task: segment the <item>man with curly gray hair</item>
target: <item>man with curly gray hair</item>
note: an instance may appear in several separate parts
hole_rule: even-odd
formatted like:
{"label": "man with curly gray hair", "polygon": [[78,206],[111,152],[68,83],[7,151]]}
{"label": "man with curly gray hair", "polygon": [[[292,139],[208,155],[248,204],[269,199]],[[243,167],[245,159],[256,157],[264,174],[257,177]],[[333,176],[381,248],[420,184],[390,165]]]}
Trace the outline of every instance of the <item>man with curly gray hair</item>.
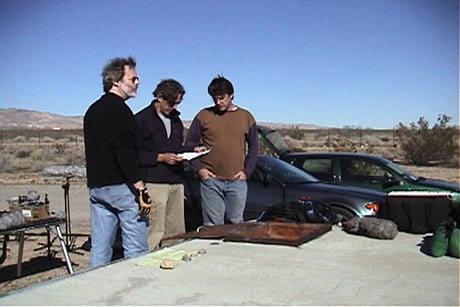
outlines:
{"label": "man with curly gray hair", "polygon": [[134,116],[126,101],[130,98],[135,97],[140,83],[136,70],[136,63],[133,57],[112,59],[104,68],[102,74],[104,90],[105,94],[90,106],[84,117],[84,132],[87,175],[87,184],[89,188],[91,225],[92,229],[91,234],[90,268],[96,267],[110,262],[113,254],[113,245],[118,227],[120,227],[123,241],[124,257],[130,257],[135,256],[148,250],[147,237],[147,227],[148,219],[139,212],[138,195],[147,195],[145,199],[149,199],[145,185],[142,179],[140,163],[135,143],[137,130]]}

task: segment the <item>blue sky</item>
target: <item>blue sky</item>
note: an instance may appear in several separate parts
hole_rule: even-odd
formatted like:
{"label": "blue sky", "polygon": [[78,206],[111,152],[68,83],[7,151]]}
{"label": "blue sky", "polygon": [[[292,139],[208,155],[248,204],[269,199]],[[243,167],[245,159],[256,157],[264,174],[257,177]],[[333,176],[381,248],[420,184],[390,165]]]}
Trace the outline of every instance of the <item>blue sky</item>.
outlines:
{"label": "blue sky", "polygon": [[299,123],[333,127],[353,126],[367,128],[393,128],[400,122],[407,124],[423,116],[433,125],[440,113],[452,117],[452,123],[458,123],[459,13],[457,0],[172,0],[165,1],[69,0],[1,0],[0,8],[0,107],[36,110],[64,115],[83,115],[90,104],[102,94],[101,69],[112,57],[133,55],[136,59],[141,83],[137,97],[127,101],[135,113],[151,102],[153,89],[163,78],[174,78],[181,82],[187,91],[180,109],[183,120],[191,120],[200,109],[213,103],[207,92],[207,84],[218,74],[222,74],[233,82],[235,89],[235,103],[251,111],[259,122]]}

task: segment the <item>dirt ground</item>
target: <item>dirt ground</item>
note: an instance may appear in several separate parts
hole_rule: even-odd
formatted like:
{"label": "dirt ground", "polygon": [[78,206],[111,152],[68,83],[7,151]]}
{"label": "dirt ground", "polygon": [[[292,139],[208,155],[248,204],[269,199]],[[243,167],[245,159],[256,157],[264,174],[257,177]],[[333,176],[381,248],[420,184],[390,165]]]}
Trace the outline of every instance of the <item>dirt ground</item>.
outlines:
{"label": "dirt ground", "polygon": [[[26,232],[23,257],[22,277],[16,277],[16,266],[18,258],[18,242],[15,236],[10,236],[6,242],[6,258],[0,265],[0,296],[12,291],[45,281],[57,278],[68,274],[63,254],[55,233],[51,232],[52,245],[51,250],[52,257],[48,259],[46,231],[44,228]],[[70,222],[72,236],[68,237],[71,244],[70,255],[74,271],[78,272],[88,268],[89,254],[89,243],[90,227],[88,201],[88,191],[84,181],[71,179],[69,188]],[[40,193],[42,199],[47,195],[50,202],[50,211],[64,211],[64,190],[62,186],[66,179],[44,178],[37,174],[0,174],[0,211],[8,210],[8,199],[15,196],[26,195],[28,191],[34,190]],[[403,166],[408,170],[417,175],[452,182],[459,182],[459,173],[457,168]],[[6,241],[4,236],[0,241],[1,246]],[[60,225],[65,234],[66,224]]]}

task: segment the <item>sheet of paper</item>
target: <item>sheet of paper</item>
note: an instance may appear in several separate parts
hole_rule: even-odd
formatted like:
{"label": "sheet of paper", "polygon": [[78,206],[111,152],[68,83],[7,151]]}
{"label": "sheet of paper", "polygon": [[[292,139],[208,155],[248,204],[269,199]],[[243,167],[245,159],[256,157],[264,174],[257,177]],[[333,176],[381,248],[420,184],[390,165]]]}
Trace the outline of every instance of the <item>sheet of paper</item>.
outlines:
{"label": "sheet of paper", "polygon": [[191,160],[196,158],[202,155],[206,154],[210,152],[210,149],[207,150],[202,152],[186,152],[178,154],[179,157],[183,157],[186,160]]}
{"label": "sheet of paper", "polygon": [[143,259],[137,263],[136,264],[141,266],[145,266],[158,267],[163,259],[166,259],[174,261],[176,265],[179,265],[184,263],[185,262],[181,259],[185,253],[185,251],[181,250],[177,250],[170,248],[165,248],[151,254],[148,258]]}
{"label": "sheet of paper", "polygon": [[183,256],[186,255],[192,259],[203,254],[198,251],[191,251],[177,250],[173,248],[166,247],[154,252],[148,255],[149,256],[142,259],[142,260],[136,263],[136,265],[143,266],[154,267],[158,267],[162,261],[166,259],[172,261],[177,265],[180,265],[185,263]]}

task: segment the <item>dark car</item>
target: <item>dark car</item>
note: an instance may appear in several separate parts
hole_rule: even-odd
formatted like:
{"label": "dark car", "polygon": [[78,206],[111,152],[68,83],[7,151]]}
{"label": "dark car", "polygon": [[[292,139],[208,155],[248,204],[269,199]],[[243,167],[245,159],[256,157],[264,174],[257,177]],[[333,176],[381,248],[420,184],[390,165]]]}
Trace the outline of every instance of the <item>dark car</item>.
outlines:
{"label": "dark car", "polygon": [[[321,181],[305,172],[279,159],[267,156],[259,156],[255,170],[248,180],[248,193],[244,216],[245,221],[258,218],[263,211],[267,210],[270,206],[293,202],[305,197],[320,201],[331,206],[334,211],[342,215],[346,220],[356,216],[363,216],[376,215],[377,210],[386,202],[386,194],[366,189],[343,187],[322,183]],[[185,182],[186,200],[186,215],[187,231],[201,224],[201,210],[199,186],[199,180],[190,168],[186,168]]]}
{"label": "dark car", "polygon": [[258,128],[260,138],[269,148],[273,152],[281,159],[305,171],[326,183],[345,186],[352,186],[377,190],[385,192],[404,191],[458,192],[460,192],[460,187],[456,184],[420,177],[410,173],[398,165],[382,157],[375,155],[359,153],[339,153],[335,152],[317,153],[298,152],[293,153],[284,141],[281,135],[274,130],[260,126]]}

